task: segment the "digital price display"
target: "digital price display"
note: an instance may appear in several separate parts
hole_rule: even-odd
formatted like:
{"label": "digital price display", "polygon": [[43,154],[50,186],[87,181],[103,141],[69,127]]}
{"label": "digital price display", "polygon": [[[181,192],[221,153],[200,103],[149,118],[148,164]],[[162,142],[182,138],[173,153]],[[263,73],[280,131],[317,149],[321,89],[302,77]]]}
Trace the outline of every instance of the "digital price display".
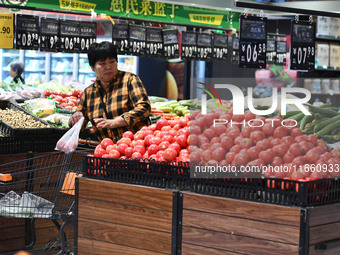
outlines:
{"label": "digital price display", "polygon": [[286,65],[287,51],[287,45],[286,41],[277,41],[276,44],[276,65],[281,65],[285,66]]}
{"label": "digital price display", "polygon": [[315,23],[306,22],[302,21],[297,22],[294,20],[292,21],[291,40],[290,63],[290,69],[297,70],[314,70],[315,66]]}
{"label": "digital price display", "polygon": [[56,52],[59,51],[60,47],[60,43],[59,39],[60,35],[60,24],[59,19],[45,18],[41,18],[40,45],[40,51]]}
{"label": "digital price display", "polygon": [[201,33],[197,34],[197,59],[205,61],[211,61],[212,59],[213,50],[212,49],[212,35],[210,34]]}
{"label": "digital price display", "polygon": [[146,55],[150,57],[162,57],[163,55],[163,51],[164,47],[163,42],[162,30],[161,28],[153,27],[147,27],[146,32]]}
{"label": "digital price display", "polygon": [[128,54],[129,52],[129,45],[128,41],[129,37],[129,24],[117,23],[113,26],[112,35],[112,42],[117,48],[118,55],[119,54]]}
{"label": "digital price display", "polygon": [[1,13],[0,16],[0,48],[5,48],[12,49],[14,46],[14,14],[12,13]]}
{"label": "digital price display", "polygon": [[176,29],[167,29],[162,31],[163,33],[164,54],[164,58],[165,57],[168,59],[179,58],[179,47],[178,30]]}
{"label": "digital price display", "polygon": [[97,28],[97,23],[95,22],[80,22],[80,52],[83,53],[87,53],[91,44],[95,42],[96,42]]}
{"label": "digital price display", "polygon": [[129,28],[129,50],[130,54],[142,56],[145,55],[146,49],[146,27],[137,25],[130,25]]}
{"label": "digital price display", "polygon": [[213,36],[213,54],[212,56],[213,60],[221,61],[225,61],[227,60],[228,48],[228,35],[224,34],[220,34],[214,33]]}
{"label": "digital price display", "polygon": [[267,27],[266,29],[267,19],[265,18],[240,15],[240,28],[239,51],[239,67],[244,68],[266,68],[267,37]]}
{"label": "digital price display", "polygon": [[66,20],[60,20],[60,51],[73,53],[71,52],[80,52],[80,24],[78,21]]}
{"label": "digital price display", "polygon": [[187,31],[183,31],[182,33],[181,48],[181,58],[183,59],[192,60],[196,59],[197,55],[197,34],[194,32]]}
{"label": "digital price display", "polygon": [[274,39],[267,39],[267,55],[266,53],[267,61],[266,59],[267,63],[268,64],[275,64],[276,58],[276,40]]}
{"label": "digital price display", "polygon": [[39,23],[39,17],[37,16],[21,15],[16,15],[16,48],[19,49],[23,49],[38,50],[39,48],[39,36],[40,32]]}

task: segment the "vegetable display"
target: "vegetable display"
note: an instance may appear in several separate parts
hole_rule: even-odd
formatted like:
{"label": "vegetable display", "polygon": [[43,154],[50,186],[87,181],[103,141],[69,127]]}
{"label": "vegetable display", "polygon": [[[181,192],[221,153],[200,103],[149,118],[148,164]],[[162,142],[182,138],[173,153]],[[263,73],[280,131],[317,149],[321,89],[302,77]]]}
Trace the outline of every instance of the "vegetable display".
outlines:
{"label": "vegetable display", "polygon": [[25,112],[10,110],[12,109],[7,109],[1,110],[0,108],[0,119],[7,123],[8,124],[16,128],[32,129],[33,128],[48,128],[50,127],[36,120],[31,116],[24,113]]}

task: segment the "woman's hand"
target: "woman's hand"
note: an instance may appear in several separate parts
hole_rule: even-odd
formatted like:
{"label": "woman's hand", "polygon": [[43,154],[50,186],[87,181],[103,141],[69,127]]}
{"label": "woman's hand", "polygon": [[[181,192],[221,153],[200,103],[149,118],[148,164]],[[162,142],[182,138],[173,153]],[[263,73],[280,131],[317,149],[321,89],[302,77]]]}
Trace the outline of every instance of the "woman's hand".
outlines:
{"label": "woman's hand", "polygon": [[78,111],[76,112],[70,117],[69,124],[72,126],[78,122],[82,117],[84,117],[82,112],[78,112]]}
{"label": "woman's hand", "polygon": [[115,122],[116,121],[112,119],[96,118],[94,120],[95,124],[96,122],[96,127],[99,128],[116,128]]}

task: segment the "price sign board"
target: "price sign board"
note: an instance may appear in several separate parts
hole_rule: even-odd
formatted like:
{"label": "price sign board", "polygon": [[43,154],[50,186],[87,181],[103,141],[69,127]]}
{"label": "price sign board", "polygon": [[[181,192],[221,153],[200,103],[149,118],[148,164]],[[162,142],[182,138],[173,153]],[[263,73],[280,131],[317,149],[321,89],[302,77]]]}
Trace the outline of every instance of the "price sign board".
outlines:
{"label": "price sign board", "polygon": [[163,55],[163,51],[164,47],[163,43],[162,30],[161,28],[153,27],[147,27],[146,32],[146,55],[152,57],[162,57]]}
{"label": "price sign board", "polygon": [[16,15],[16,48],[19,49],[26,49],[37,50],[39,47],[39,36],[40,32],[39,23],[39,17],[37,16],[21,15]]}
{"label": "price sign board", "polygon": [[182,32],[181,49],[181,58],[183,59],[192,60],[196,59],[197,55],[197,34],[194,32],[188,31],[184,31]]}
{"label": "price sign board", "polygon": [[212,59],[213,50],[212,49],[212,35],[210,34],[199,33],[198,35],[197,33],[197,59],[205,61],[211,61]]}
{"label": "price sign board", "polygon": [[130,54],[142,56],[145,55],[146,49],[146,27],[138,25],[130,25],[129,28],[129,50]]}
{"label": "price sign board", "polygon": [[60,48],[60,43],[59,39],[60,35],[60,24],[59,19],[45,18],[41,18],[40,49],[41,51],[58,52]]}
{"label": "price sign board", "polygon": [[7,48],[12,49],[14,46],[14,14],[12,13],[1,13],[0,16],[0,48]]}
{"label": "price sign board", "polygon": [[285,66],[286,65],[287,49],[287,45],[286,41],[277,41],[276,44],[276,65],[281,65]]}
{"label": "price sign board", "polygon": [[267,55],[266,53],[267,61],[266,59],[267,63],[268,64],[275,64],[276,58],[276,39],[267,39]]}
{"label": "price sign board", "polygon": [[213,33],[213,53],[212,58],[213,56],[213,60],[221,61],[225,61],[227,60],[228,48],[228,36],[225,34],[219,34],[215,33],[214,35]]}
{"label": "price sign board", "polygon": [[232,50],[233,48],[232,63],[234,64],[238,64],[239,62],[239,38],[236,36],[235,35],[232,39]]}
{"label": "price sign board", "polygon": [[164,56],[165,57],[169,59],[178,58],[179,58],[179,47],[178,30],[176,29],[169,29],[161,31],[163,32]]}
{"label": "price sign board", "polygon": [[79,52],[80,50],[80,24],[78,21],[66,20],[60,20],[60,51],[73,53],[71,52]]}
{"label": "price sign board", "polygon": [[292,21],[291,40],[290,63],[290,69],[297,70],[314,70],[315,66],[315,23],[305,22],[301,21],[297,22],[294,20]]}
{"label": "price sign board", "polygon": [[97,23],[95,22],[80,22],[80,52],[83,53],[87,53],[91,44],[95,42],[96,42],[97,28]]}
{"label": "price sign board", "polygon": [[240,28],[239,51],[239,67],[244,68],[265,68],[266,66],[267,37],[267,27],[266,29],[267,19],[265,18],[240,15]]}
{"label": "price sign board", "polygon": [[117,23],[113,26],[112,37],[112,42],[115,46],[116,44],[118,54],[128,54],[129,52],[129,45],[128,41],[129,37],[129,24]]}

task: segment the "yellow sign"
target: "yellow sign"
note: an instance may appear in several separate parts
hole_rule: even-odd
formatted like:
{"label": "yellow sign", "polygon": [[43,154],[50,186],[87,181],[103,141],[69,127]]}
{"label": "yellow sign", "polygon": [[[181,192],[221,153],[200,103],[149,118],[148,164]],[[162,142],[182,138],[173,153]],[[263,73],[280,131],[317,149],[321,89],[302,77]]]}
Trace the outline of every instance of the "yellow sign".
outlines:
{"label": "yellow sign", "polygon": [[91,11],[91,9],[94,10],[96,6],[96,4],[84,2],[85,1],[69,0],[59,0],[61,10],[62,9],[74,10],[83,11]]}
{"label": "yellow sign", "polygon": [[190,20],[191,22],[207,24],[214,25],[221,25],[222,21],[224,15],[214,15],[196,14],[189,14]]}
{"label": "yellow sign", "polygon": [[7,48],[11,49],[14,48],[14,14],[12,13],[0,13],[0,48]]}

